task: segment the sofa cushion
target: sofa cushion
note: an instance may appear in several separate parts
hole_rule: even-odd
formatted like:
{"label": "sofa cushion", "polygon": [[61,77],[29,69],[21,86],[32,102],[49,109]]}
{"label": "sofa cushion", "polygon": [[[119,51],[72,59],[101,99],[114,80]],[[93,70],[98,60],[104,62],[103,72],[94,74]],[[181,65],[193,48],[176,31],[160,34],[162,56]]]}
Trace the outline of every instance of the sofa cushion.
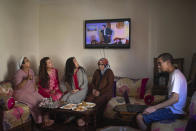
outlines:
{"label": "sofa cushion", "polygon": [[25,123],[30,120],[30,110],[28,106],[24,104],[18,102],[17,101],[14,107],[14,108],[11,109],[3,112],[4,117],[3,118],[3,126],[4,130],[7,130],[18,126]]}
{"label": "sofa cushion", "polygon": [[0,104],[4,110],[9,110],[13,108],[15,104],[15,99],[13,97],[5,96],[1,95],[0,98]]}
{"label": "sofa cushion", "polygon": [[15,101],[13,97],[12,98],[13,92],[12,86],[10,82],[3,82],[1,83],[0,84],[0,104],[4,110],[6,110],[10,109],[14,107]]}
{"label": "sofa cushion", "polygon": [[119,96],[123,96],[125,90],[128,92],[128,96],[132,97],[141,98],[141,99],[144,98],[145,90],[148,79],[149,78],[139,79],[134,79],[126,78],[122,78],[118,80],[117,79],[116,86],[116,95]]}
{"label": "sofa cushion", "polygon": [[151,130],[152,131],[184,131],[187,123],[187,119],[182,119],[184,120],[180,119],[177,119],[177,120],[168,122],[164,121],[152,123]]}
{"label": "sofa cushion", "polygon": [[4,95],[11,96],[13,95],[13,90],[11,82],[1,82],[0,85],[0,95]]}
{"label": "sofa cushion", "polygon": [[195,91],[191,99],[191,101],[189,107],[189,116],[191,117],[195,115],[196,115],[196,93]]}

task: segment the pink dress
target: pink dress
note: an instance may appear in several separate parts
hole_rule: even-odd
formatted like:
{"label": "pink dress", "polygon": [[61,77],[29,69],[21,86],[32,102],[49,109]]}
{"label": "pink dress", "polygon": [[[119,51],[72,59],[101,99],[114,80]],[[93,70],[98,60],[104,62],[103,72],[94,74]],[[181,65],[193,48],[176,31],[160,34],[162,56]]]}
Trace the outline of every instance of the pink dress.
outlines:
{"label": "pink dress", "polygon": [[17,71],[14,77],[14,84],[15,88],[14,91],[14,96],[16,99],[16,100],[25,104],[29,107],[34,120],[37,123],[41,123],[42,121],[42,116],[40,111],[39,110],[38,105],[42,99],[43,97],[36,91],[34,86],[35,82],[34,72],[30,69],[29,72],[30,76],[31,74],[33,78],[32,80],[28,80],[26,84],[22,87],[18,89],[16,87],[19,83],[20,84],[23,79],[23,78],[27,77],[27,73],[26,73],[21,69]]}
{"label": "pink dress", "polygon": [[[39,80],[39,91],[38,91],[42,96],[47,98],[52,97],[53,100],[55,101],[59,100],[62,96],[63,94],[59,88],[59,85],[58,72],[54,67],[51,71],[51,73],[49,75],[50,80],[49,81],[49,87],[47,88],[43,88],[40,83],[41,83]],[[54,91],[54,93],[51,92]]]}

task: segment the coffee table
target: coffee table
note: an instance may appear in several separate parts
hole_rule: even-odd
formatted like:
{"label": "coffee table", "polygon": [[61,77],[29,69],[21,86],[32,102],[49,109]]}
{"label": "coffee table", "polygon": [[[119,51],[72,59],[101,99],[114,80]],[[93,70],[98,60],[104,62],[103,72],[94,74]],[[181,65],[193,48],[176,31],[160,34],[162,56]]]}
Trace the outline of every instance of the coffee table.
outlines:
{"label": "coffee table", "polygon": [[93,117],[93,124],[96,129],[96,106],[92,108],[89,108],[85,111],[75,111],[71,109],[65,109],[59,108],[64,105],[66,104],[59,104],[57,108],[41,107],[39,107],[41,111],[42,114],[46,112],[52,113],[55,114],[56,117],[56,114],[60,112],[68,116],[72,116],[83,117],[85,118],[86,126],[88,126],[89,122],[92,121],[91,117],[92,119]]}
{"label": "coffee table", "polygon": [[136,115],[139,113],[143,112],[146,107],[147,109],[147,106],[145,105],[127,104],[122,104],[124,105],[118,105],[114,107],[114,111],[117,112],[117,119],[119,119],[126,122],[133,122],[131,121],[135,120]]}

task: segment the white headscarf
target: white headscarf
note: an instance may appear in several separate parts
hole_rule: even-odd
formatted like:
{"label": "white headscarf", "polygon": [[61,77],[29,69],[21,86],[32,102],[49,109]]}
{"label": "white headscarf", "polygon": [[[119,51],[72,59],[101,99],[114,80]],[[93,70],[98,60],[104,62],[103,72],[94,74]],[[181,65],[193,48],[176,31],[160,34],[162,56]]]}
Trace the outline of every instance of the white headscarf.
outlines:
{"label": "white headscarf", "polygon": [[17,63],[17,70],[19,70],[21,68],[23,61],[25,57],[23,55]]}

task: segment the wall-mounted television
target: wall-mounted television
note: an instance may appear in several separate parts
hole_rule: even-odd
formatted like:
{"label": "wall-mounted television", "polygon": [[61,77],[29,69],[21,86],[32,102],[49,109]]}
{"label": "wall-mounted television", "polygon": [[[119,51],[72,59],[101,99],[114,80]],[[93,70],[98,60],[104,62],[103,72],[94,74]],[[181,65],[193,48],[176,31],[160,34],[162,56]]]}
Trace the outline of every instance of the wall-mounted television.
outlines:
{"label": "wall-mounted television", "polygon": [[130,48],[131,40],[130,34],[131,30],[131,19],[129,18],[125,18],[121,19],[111,19],[93,20],[86,20],[85,23],[85,29],[84,34],[85,32],[84,47],[87,48]]}

